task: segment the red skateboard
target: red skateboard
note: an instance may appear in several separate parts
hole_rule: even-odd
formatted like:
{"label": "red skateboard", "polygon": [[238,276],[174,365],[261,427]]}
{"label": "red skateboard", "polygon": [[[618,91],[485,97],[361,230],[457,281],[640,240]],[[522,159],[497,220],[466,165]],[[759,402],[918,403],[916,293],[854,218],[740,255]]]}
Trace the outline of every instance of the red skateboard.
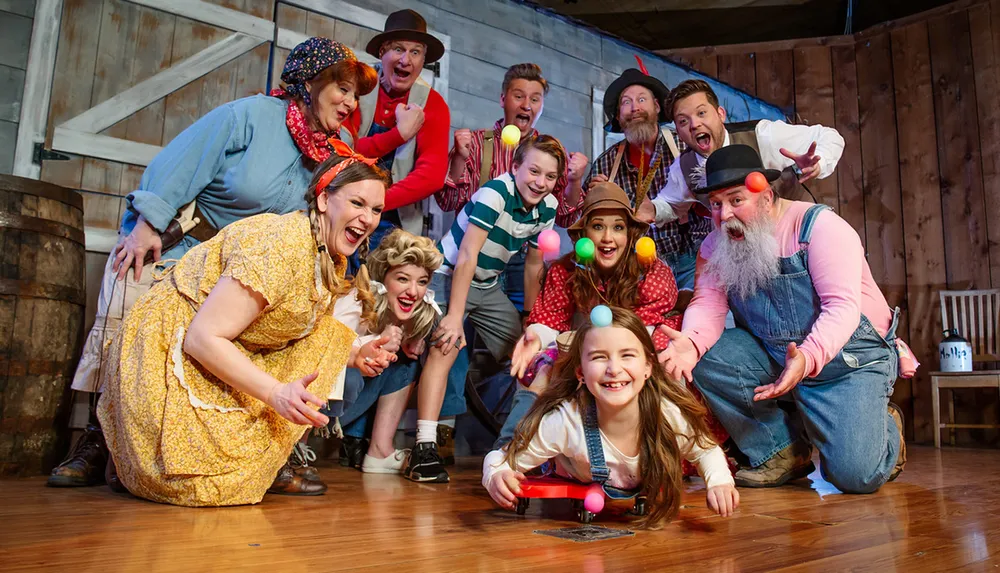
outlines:
{"label": "red skateboard", "polygon": [[[550,499],[561,498],[573,500],[578,517],[581,523],[590,523],[595,515],[599,513],[603,508],[606,496],[599,484],[583,484],[556,477],[528,477],[520,483],[521,493],[518,497],[516,511],[518,515],[524,515],[532,498],[541,499]],[[639,495],[635,501],[632,513],[640,516],[645,514],[645,498]]]}

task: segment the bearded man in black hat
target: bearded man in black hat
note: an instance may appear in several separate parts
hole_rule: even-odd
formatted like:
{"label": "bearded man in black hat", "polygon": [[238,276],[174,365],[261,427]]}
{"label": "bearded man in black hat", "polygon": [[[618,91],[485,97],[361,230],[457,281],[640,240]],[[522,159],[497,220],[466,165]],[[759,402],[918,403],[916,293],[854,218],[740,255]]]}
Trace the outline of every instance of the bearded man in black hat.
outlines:
{"label": "bearded man in black hat", "polygon": [[[764,167],[758,154],[750,146],[733,144],[713,152],[706,161],[706,186],[694,191],[708,200],[716,228],[700,247],[694,298],[686,310],[681,333],[661,326],[672,342],[659,356],[670,376],[692,380],[750,463],[735,474],[738,487],[774,487],[813,472],[812,447],[818,448],[823,477],[844,493],[872,493],[899,474],[906,460],[902,414],[889,400],[897,376],[913,376],[916,365],[906,344],[896,337],[899,309],[891,309],[873,278],[858,233],[826,205],[779,198],[771,187],[781,172]],[[725,329],[726,314],[732,310],[737,327]],[[792,413],[778,402],[791,401],[797,406]]]}
{"label": "bearded man in black hat", "polygon": [[401,10],[387,16],[384,32],[370,39],[365,51],[379,59],[379,89],[361,98],[358,106],[341,130],[341,138],[363,155],[380,158],[378,165],[391,172],[393,185],[387,189],[385,207],[379,228],[371,235],[371,246],[377,246],[385,232],[396,226],[418,235],[423,234],[423,214],[421,202],[443,186],[448,167],[450,112],[444,98],[419,77],[425,64],[435,62],[443,56],[445,48],[441,41],[427,32],[426,20],[414,10]]}
{"label": "bearded man in black hat", "polygon": [[[667,122],[666,103],[670,91],[662,82],[638,69],[629,68],[607,88],[604,101],[604,112],[608,121],[604,129],[613,133],[623,133],[626,140],[609,149],[594,161],[591,175],[586,184],[587,189],[600,182],[612,181],[624,189],[635,210],[648,203],[667,182],[669,168],[678,155],[676,143],[669,131],[662,132],[659,125]],[[656,243],[658,256],[671,267],[679,288],[693,288],[695,261],[698,247],[711,230],[711,222],[707,217],[692,213],[683,224],[677,219],[660,227],[652,227],[650,234]]]}

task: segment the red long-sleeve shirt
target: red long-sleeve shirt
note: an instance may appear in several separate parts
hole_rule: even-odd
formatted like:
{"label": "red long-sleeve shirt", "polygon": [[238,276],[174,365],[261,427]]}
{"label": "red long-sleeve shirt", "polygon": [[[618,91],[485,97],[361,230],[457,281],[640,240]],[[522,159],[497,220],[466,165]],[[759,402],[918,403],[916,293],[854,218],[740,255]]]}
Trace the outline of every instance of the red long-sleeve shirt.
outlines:
{"label": "red long-sleeve shirt", "polygon": [[[425,121],[416,138],[415,164],[410,173],[400,181],[396,181],[386,192],[385,210],[391,210],[423,200],[442,188],[448,169],[448,155],[450,112],[446,102],[436,91],[431,90],[424,108]],[[383,127],[392,128],[385,132],[360,138],[355,145],[355,150],[362,155],[380,158],[393,152],[405,142],[396,127],[395,109],[398,104],[406,105],[410,92],[393,99],[379,85],[377,103],[373,122]],[[360,128],[361,116],[359,108],[347,119],[356,132]]]}

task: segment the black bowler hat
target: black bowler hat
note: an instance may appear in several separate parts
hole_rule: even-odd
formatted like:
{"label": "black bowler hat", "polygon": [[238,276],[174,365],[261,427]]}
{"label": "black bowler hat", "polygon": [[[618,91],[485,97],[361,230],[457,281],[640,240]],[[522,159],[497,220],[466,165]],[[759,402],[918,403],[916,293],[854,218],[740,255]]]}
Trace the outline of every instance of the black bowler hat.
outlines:
{"label": "black bowler hat", "polygon": [[660,105],[660,111],[657,119],[658,123],[666,123],[670,121],[667,116],[666,103],[670,90],[659,80],[635,68],[628,68],[621,75],[612,82],[606,91],[604,99],[604,112],[608,120],[605,129],[613,133],[622,133],[622,128],[618,119],[619,100],[623,91],[633,85],[640,85],[650,89],[654,97]]}
{"label": "black bowler hat", "polygon": [[720,148],[709,156],[705,164],[706,180],[706,187],[692,190],[695,195],[707,195],[715,191],[743,185],[747,176],[753,172],[758,172],[763,174],[769,183],[780,178],[781,172],[773,169],[765,169],[757,152],[751,146],[734,144]]}
{"label": "black bowler hat", "polygon": [[404,40],[424,43],[427,47],[425,58],[425,63],[432,63],[438,60],[443,56],[445,49],[441,41],[426,31],[427,27],[425,19],[415,11],[407,9],[394,12],[388,16],[384,28],[384,32],[373,37],[366,46],[366,52],[377,58],[380,58],[379,50],[385,42],[396,40]]}

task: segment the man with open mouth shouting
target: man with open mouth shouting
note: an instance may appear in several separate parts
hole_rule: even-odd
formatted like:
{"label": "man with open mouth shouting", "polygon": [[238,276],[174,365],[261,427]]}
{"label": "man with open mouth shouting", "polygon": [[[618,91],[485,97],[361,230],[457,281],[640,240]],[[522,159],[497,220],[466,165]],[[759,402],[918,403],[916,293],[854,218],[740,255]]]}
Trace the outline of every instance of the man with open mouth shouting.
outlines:
{"label": "man with open mouth shouting", "polygon": [[[473,193],[488,181],[510,171],[515,147],[501,142],[501,132],[506,125],[515,125],[520,132],[520,140],[539,133],[535,125],[543,113],[544,101],[550,87],[538,64],[520,63],[509,67],[503,79],[499,101],[505,115],[495,123],[492,129],[459,129],[455,131],[454,144],[449,156],[449,172],[442,189],[434,195],[443,211],[460,211],[470,199]],[[569,155],[567,172],[559,177],[553,195],[560,203],[556,221],[557,226],[568,227],[576,220],[582,199],[582,179],[589,159],[582,153],[572,151]]]}
{"label": "man with open mouth shouting", "polygon": [[[360,99],[358,107],[346,121],[359,136],[356,142],[349,128],[341,129],[341,137],[363,155],[379,158],[379,166],[391,173],[393,183],[386,193],[385,211],[379,228],[371,237],[371,245],[378,245],[383,235],[394,227],[401,227],[416,235],[423,235],[423,213],[421,201],[441,188],[447,171],[447,164],[450,115],[447,104],[441,96],[419,77],[424,65],[438,60],[444,55],[444,44],[428,32],[425,19],[414,10],[402,10],[390,14],[386,21],[384,32],[373,37],[367,45],[366,52],[379,59],[379,88]],[[366,249],[362,248],[358,254],[365,257]]]}
{"label": "man with open mouth shouting", "polygon": [[[845,493],[872,493],[897,476],[906,460],[901,413],[889,400],[897,375],[912,376],[915,366],[907,345],[895,336],[899,310],[890,308],[874,280],[857,232],[827,206],[779,198],[768,183],[779,179],[779,171],[765,168],[756,152],[749,146],[734,144],[712,153],[706,163],[706,187],[694,191],[708,199],[716,229],[700,246],[694,299],[685,311],[682,333],[663,327],[672,342],[659,356],[670,376],[693,381],[751,464],[735,473],[740,487],[774,487],[813,472],[812,445],[818,449],[823,477]],[[724,330],[726,313],[731,309],[738,326]],[[792,414],[778,404],[779,400],[793,400],[797,411]]]}
{"label": "man with open mouth shouting", "polygon": [[782,121],[759,120],[726,125],[726,110],[719,105],[718,97],[706,81],[694,79],[679,83],[671,93],[667,107],[674,121],[679,139],[688,147],[671,167],[666,185],[651,203],[645,206],[638,215],[661,226],[675,220],[685,220],[692,204],[698,201],[690,190],[705,186],[705,162],[712,153],[729,144],[749,145],[759,154],[765,168],[782,171],[781,177],[774,186],[778,196],[792,199],[804,195],[799,185],[814,178],[824,179],[833,173],[844,150],[845,142],[836,129],[819,125],[790,125]]}

